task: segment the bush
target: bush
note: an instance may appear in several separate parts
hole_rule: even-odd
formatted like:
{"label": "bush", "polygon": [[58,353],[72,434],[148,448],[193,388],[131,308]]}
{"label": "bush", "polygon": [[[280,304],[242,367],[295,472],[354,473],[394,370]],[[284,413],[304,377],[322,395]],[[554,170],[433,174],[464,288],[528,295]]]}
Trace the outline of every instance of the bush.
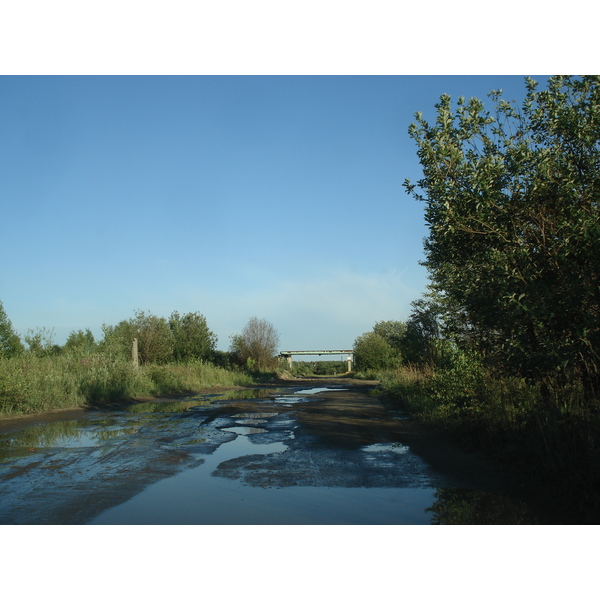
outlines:
{"label": "bush", "polygon": [[360,371],[369,370],[381,370],[389,368],[398,362],[398,355],[384,337],[374,332],[368,332],[361,335],[355,340],[353,350],[354,354],[355,368]]}

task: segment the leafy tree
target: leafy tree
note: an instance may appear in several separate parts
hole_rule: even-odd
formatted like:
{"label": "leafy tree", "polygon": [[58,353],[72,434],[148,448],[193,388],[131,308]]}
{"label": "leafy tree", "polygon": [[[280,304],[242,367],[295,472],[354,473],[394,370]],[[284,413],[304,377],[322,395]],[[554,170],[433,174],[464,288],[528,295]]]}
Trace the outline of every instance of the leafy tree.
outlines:
{"label": "leafy tree", "polygon": [[199,313],[188,313],[181,316],[175,311],[171,316],[168,323],[173,337],[173,353],[176,360],[181,361],[192,359],[207,359],[212,358],[217,342],[217,336],[212,332],[208,328],[205,317]]}
{"label": "leafy tree", "polygon": [[406,329],[403,341],[404,358],[408,362],[416,364],[436,364],[438,343],[441,337],[441,327],[440,320],[442,313],[440,304],[435,301],[431,293],[427,293],[421,298],[411,303],[412,311],[410,316],[406,323]]}
{"label": "leafy tree", "polygon": [[394,350],[384,337],[374,331],[370,331],[359,336],[354,343],[353,349],[355,368],[359,370],[368,370],[366,369],[379,370],[389,368],[394,363]]}
{"label": "leafy tree", "polygon": [[35,329],[29,329],[24,339],[28,346],[28,351],[35,356],[47,356],[59,353],[60,351],[60,347],[53,344],[54,334],[54,330],[43,327],[38,327]]}
{"label": "leafy tree", "polygon": [[458,98],[456,109],[446,94],[439,99],[436,123],[430,126],[419,113],[408,131],[417,144],[424,177],[414,185],[407,180],[404,187],[426,205],[425,216],[430,231],[425,243],[426,259],[434,289],[443,294],[471,344],[506,371],[541,382],[543,391],[548,389],[546,383],[580,379],[589,399],[600,396],[600,222],[598,208],[600,185],[600,78],[596,76],[549,78],[547,89],[539,92],[537,82],[526,78],[527,95],[521,110],[503,99],[500,92],[491,92],[495,114],[486,111],[482,100]]}
{"label": "leafy tree", "polygon": [[12,324],[5,311],[2,303],[0,300],[0,357],[4,357],[7,358],[19,355],[25,350],[19,337],[14,330]]}
{"label": "leafy tree", "polygon": [[100,350],[111,357],[131,360],[131,355],[133,339],[137,337],[137,331],[131,320],[126,321],[124,320],[115,325],[102,324],[103,339],[99,344]]}
{"label": "leafy tree", "polygon": [[279,342],[279,334],[273,325],[264,319],[259,319],[256,317],[252,317],[245,326],[241,334],[233,335],[231,338],[230,351],[237,357],[239,361],[250,366],[256,365],[259,369],[264,369],[272,367]]}
{"label": "leafy tree", "polygon": [[173,341],[170,327],[166,319],[140,310],[135,312],[135,317],[126,321],[122,321],[116,326],[103,325],[104,339],[102,346],[105,351],[126,359],[131,357],[131,349],[134,338],[138,339],[138,353],[141,363],[165,363],[173,358]]}
{"label": "leafy tree", "polygon": [[373,328],[374,332],[382,336],[391,346],[401,352],[406,332],[406,324],[401,321],[380,321],[375,324]]}
{"label": "leafy tree", "polygon": [[71,332],[63,348],[63,352],[74,353],[81,353],[92,352],[96,346],[93,333],[88,328],[85,331],[81,330]]}

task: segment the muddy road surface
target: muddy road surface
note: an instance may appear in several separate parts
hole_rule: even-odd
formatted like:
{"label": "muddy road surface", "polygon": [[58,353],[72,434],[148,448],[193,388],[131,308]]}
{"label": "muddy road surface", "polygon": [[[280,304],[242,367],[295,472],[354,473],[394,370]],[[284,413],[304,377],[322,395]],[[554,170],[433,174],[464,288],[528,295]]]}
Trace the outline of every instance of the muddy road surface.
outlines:
{"label": "muddy road surface", "polygon": [[524,522],[523,508],[505,494],[491,466],[480,457],[460,451],[430,431],[422,429],[400,411],[385,404],[373,391],[374,383],[348,379],[284,381],[261,388],[237,390],[182,399],[136,402],[102,411],[72,411],[0,422],[0,524],[358,524],[519,523]]}

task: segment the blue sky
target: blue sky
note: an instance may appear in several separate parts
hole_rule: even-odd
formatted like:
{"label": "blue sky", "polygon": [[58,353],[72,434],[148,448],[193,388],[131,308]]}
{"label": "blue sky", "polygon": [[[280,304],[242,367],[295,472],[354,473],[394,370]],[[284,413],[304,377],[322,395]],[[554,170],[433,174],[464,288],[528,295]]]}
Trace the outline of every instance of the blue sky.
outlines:
{"label": "blue sky", "polygon": [[71,330],[90,328],[99,339],[102,323],[115,324],[142,309],[167,318],[171,312],[202,312],[223,351],[252,315],[269,320],[281,334],[280,349],[350,348],[356,337],[381,320],[405,320],[427,284],[421,240],[427,235],[422,206],[404,192],[402,181],[421,177],[415,145],[406,132],[417,110],[432,118],[440,94],[486,97],[490,90],[503,88],[505,98],[521,100],[525,93],[524,76],[244,76],[0,77],[0,300],[19,335],[37,327],[54,328],[56,342],[63,344]]}

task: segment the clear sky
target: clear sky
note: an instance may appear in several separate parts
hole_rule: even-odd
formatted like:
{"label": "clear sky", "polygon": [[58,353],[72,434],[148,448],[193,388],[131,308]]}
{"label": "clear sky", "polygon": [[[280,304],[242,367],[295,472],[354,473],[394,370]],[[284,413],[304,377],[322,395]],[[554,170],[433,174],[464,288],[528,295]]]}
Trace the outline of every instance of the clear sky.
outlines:
{"label": "clear sky", "polygon": [[379,320],[405,320],[427,284],[422,241],[427,234],[421,205],[406,194],[401,182],[421,177],[416,148],[406,132],[417,110],[432,118],[440,94],[486,97],[492,89],[503,89],[505,98],[521,100],[525,93],[524,76],[371,76],[244,76],[0,77],[0,300],[19,335],[34,327],[54,328],[56,343],[63,344],[71,330],[89,328],[100,339],[102,323],[113,324],[133,316],[137,308],[168,318],[172,311],[202,313],[223,351],[252,315],[269,320],[281,334],[280,349],[345,349]]}

